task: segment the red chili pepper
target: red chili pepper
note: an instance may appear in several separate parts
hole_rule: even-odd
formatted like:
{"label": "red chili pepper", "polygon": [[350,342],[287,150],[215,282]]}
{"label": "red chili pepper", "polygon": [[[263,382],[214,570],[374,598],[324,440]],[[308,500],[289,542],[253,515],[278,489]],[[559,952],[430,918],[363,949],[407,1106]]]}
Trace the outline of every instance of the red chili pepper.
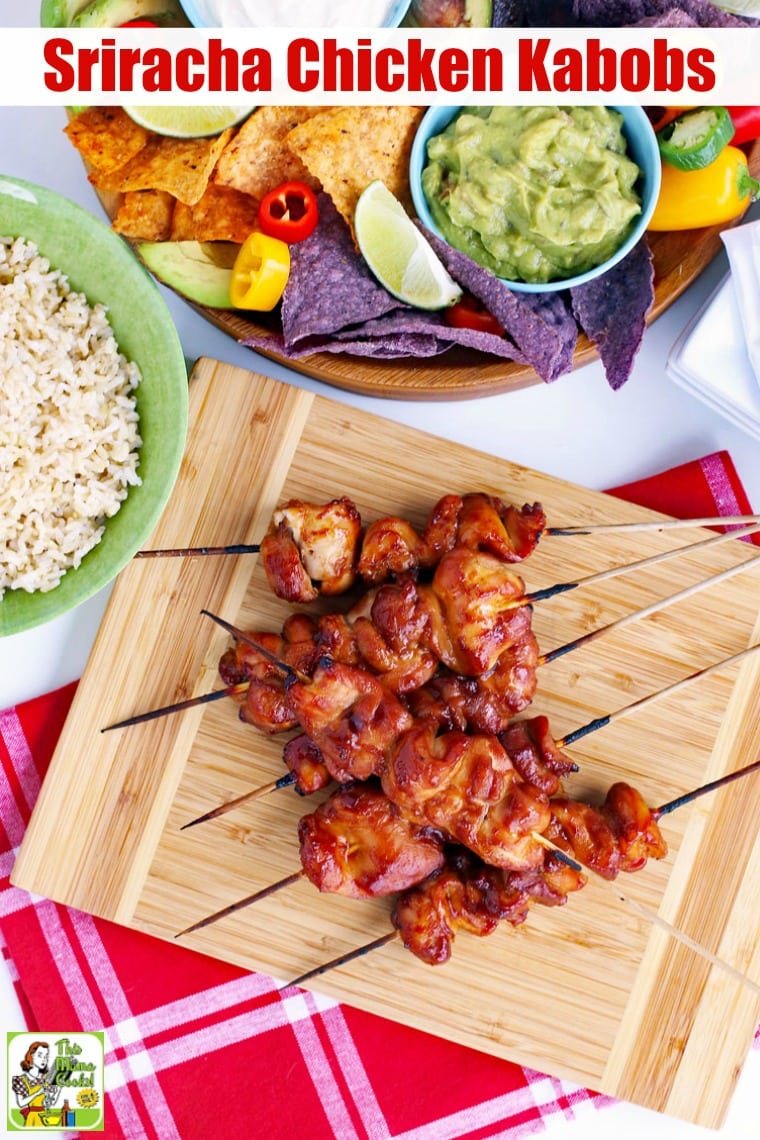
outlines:
{"label": "red chili pepper", "polygon": [[280,185],[265,195],[260,204],[257,223],[261,232],[290,244],[302,241],[314,231],[318,220],[318,208],[315,194],[309,187],[298,181],[290,181]]}
{"label": "red chili pepper", "polygon": [[136,19],[116,26],[121,28],[128,27],[145,27],[156,28],[160,26],[153,21]]}
{"label": "red chili pepper", "polygon": [[736,146],[760,138],[760,106],[752,106],[748,107],[727,107],[736,131],[731,140],[731,144]]}
{"label": "red chili pepper", "polygon": [[452,327],[470,329],[503,337],[505,330],[491,313],[473,296],[465,293],[460,300],[456,302],[445,310],[445,322]]}

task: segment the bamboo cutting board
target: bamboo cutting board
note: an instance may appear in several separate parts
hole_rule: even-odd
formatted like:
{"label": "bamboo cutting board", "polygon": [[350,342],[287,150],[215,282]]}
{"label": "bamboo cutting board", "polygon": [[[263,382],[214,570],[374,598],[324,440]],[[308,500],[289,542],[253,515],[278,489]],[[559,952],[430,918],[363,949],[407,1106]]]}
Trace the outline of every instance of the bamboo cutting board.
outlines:
{"label": "bamboo cutting board", "polygon": [[[719,1126],[760,1016],[760,843],[757,821],[758,779],[753,776],[664,818],[669,857],[611,885],[594,878],[561,909],[535,908],[522,928],[505,927],[484,940],[461,934],[446,967],[427,968],[396,943],[313,981],[312,988],[386,1017],[703,1125]],[[186,832],[180,826],[207,809],[282,774],[281,741],[243,724],[227,699],[124,730],[101,733],[103,727],[126,716],[219,687],[216,665],[230,638],[199,612],[203,607],[247,628],[277,628],[289,609],[270,595],[255,557],[135,560],[119,577],[16,864],[14,884],[167,940],[199,918],[298,869],[295,822],[315,805],[286,790]],[[293,495],[319,502],[346,493],[356,500],[366,520],[394,511],[420,523],[441,493],[482,488],[518,503],[541,500],[551,524],[649,519],[650,512],[227,365],[203,359],[193,371],[189,444],[175,491],[150,544],[155,548],[254,541],[263,534],[275,504]],[[547,713],[558,736],[759,640],[757,564],[725,582],[541,668],[534,710]],[[571,749],[580,771],[567,783],[571,794],[598,798],[616,778],[635,783],[653,806],[753,759],[760,749],[760,664],[754,659],[700,681],[588,737]],[[182,941],[193,948],[285,980],[386,932],[391,900],[356,901],[321,895],[303,881]],[[537,604],[533,623],[544,651],[754,555],[756,548],[739,541]],[[531,589],[697,540],[694,531],[544,539],[522,569]]]}

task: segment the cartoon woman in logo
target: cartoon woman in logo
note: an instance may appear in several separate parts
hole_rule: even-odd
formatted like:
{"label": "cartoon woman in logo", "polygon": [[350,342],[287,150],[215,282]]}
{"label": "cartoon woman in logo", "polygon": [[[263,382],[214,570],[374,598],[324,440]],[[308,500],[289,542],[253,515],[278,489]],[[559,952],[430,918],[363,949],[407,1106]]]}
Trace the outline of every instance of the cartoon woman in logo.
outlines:
{"label": "cartoon woman in logo", "polygon": [[25,1122],[25,1127],[43,1127],[46,1122],[43,1115],[58,1098],[61,1089],[51,1081],[52,1069],[48,1070],[49,1058],[49,1046],[47,1042],[33,1041],[20,1064],[23,1074],[12,1078],[12,1089]]}

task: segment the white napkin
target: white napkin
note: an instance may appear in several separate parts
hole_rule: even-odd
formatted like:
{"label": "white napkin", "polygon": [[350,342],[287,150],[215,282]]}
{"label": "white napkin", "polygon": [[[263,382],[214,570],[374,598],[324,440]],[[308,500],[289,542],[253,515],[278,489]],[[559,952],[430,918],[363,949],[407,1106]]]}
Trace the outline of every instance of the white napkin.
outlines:
{"label": "white napkin", "polygon": [[747,353],[756,379],[760,385],[760,219],[722,232],[721,237],[726,248],[731,269],[731,277],[742,326]]}
{"label": "white napkin", "polygon": [[754,438],[760,440],[760,389],[746,351],[744,336],[732,274],[727,275],[681,334],[671,349],[666,366],[667,375],[690,394]]}

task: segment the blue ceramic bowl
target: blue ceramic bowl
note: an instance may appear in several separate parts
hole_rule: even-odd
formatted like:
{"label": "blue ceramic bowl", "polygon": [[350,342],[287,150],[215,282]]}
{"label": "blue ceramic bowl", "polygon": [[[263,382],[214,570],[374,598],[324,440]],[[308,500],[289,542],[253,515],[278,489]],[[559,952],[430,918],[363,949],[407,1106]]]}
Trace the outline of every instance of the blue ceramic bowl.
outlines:
{"label": "blue ceramic bowl", "polygon": [[[194,26],[200,28],[215,26],[208,23],[199,10],[205,7],[203,3],[198,3],[194,0],[180,0],[187,17]],[[400,25],[405,16],[412,0],[396,0],[392,7],[388,17],[383,26],[388,27],[395,27]]]}
{"label": "blue ceramic bowl", "polygon": [[[602,274],[626,256],[643,235],[656,205],[660,187],[661,165],[655,133],[645,112],[638,106],[617,106],[610,108],[623,115],[623,129],[627,142],[629,155],[642,171],[638,188],[642,201],[642,211],[627,238],[611,257],[599,265],[581,274],[545,283],[534,283],[503,279],[508,286],[516,291],[529,292],[548,292],[580,285]],[[439,134],[463,108],[438,106],[429,109],[422,120],[416,134],[410,157],[410,180],[412,197],[417,215],[424,225],[442,240],[446,240],[433,219],[422,190],[421,176],[427,161],[427,145],[430,138]]]}

